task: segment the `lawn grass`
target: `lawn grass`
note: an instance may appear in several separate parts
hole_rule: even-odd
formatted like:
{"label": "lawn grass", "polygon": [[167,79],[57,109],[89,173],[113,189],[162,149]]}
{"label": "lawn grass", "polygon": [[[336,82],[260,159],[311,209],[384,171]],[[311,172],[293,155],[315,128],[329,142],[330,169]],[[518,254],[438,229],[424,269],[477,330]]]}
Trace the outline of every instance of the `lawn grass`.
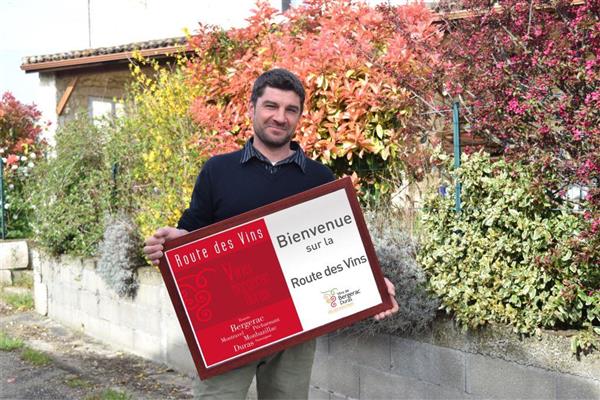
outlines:
{"label": "lawn grass", "polygon": [[0,292],[0,299],[13,308],[19,311],[25,311],[33,309],[34,303],[31,293],[20,294],[12,293]]}
{"label": "lawn grass", "polygon": [[64,381],[66,382],[65,383],[68,387],[73,388],[87,388],[93,385],[90,382],[80,378],[76,377],[68,379]]}
{"label": "lawn grass", "polygon": [[31,289],[33,288],[33,277],[30,275],[22,274],[13,278],[13,286]]}
{"label": "lawn grass", "polygon": [[104,400],[131,400],[131,396],[125,392],[123,392],[111,389],[106,389],[108,390],[103,391],[101,395],[101,399]]}
{"label": "lawn grass", "polygon": [[13,338],[9,336],[4,332],[0,330],[0,350],[5,351],[12,351],[17,349],[21,349],[24,345],[24,344],[22,340],[17,338]]}
{"label": "lawn grass", "polygon": [[21,358],[25,361],[29,362],[36,366],[44,366],[50,364],[52,360],[48,355],[42,352],[26,347],[25,347],[21,354]]}
{"label": "lawn grass", "polygon": [[130,400],[132,399],[131,395],[130,395],[125,392],[120,391],[112,389],[107,389],[101,392],[101,393],[86,397],[85,400]]}

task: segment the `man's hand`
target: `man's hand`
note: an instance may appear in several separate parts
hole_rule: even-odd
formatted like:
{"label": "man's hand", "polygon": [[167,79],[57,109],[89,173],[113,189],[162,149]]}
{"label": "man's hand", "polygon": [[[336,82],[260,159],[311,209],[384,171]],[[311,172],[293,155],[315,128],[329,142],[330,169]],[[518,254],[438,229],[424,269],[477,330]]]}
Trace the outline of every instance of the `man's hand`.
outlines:
{"label": "man's hand", "polygon": [[187,233],[187,230],[179,229],[172,227],[164,227],[158,229],[153,235],[145,240],[143,251],[146,257],[153,265],[159,265],[159,260],[163,255],[163,244],[167,241],[180,237]]}
{"label": "man's hand", "polygon": [[384,279],[387,289],[389,295],[392,303],[392,308],[378,314],[374,316],[375,320],[379,321],[387,317],[389,317],[398,312],[399,308],[398,304],[395,298],[395,288],[393,283],[389,279],[384,277]]}

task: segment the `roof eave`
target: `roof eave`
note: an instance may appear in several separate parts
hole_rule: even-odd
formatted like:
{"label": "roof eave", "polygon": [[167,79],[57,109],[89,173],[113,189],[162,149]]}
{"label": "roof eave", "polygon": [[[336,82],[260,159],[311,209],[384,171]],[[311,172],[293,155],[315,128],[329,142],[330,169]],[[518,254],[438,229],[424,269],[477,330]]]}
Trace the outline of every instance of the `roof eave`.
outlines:
{"label": "roof eave", "polygon": [[190,45],[177,45],[165,47],[139,50],[83,57],[70,59],[23,64],[19,67],[27,73],[40,72],[52,72],[62,70],[86,67],[90,67],[100,65],[108,62],[131,61],[134,57],[134,52],[144,57],[166,57],[171,56],[177,53],[193,51]]}

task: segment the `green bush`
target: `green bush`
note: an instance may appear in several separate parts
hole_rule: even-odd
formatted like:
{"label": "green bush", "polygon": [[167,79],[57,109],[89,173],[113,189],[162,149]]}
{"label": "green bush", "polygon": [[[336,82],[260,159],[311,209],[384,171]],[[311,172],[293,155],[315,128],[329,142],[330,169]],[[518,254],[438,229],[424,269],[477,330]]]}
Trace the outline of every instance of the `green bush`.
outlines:
{"label": "green bush", "polygon": [[[36,195],[30,191],[28,185],[30,180],[29,173],[23,173],[24,168],[20,168],[15,171],[6,174],[4,178],[4,185],[5,187],[4,198],[6,233],[6,238],[12,239],[15,238],[27,238],[31,236],[31,218],[32,211],[31,206],[32,196]],[[8,171],[7,167],[4,171]]]}
{"label": "green bush", "polygon": [[[188,203],[196,177],[205,158],[200,156],[197,144],[197,128],[188,113],[192,100],[197,97],[196,86],[188,82],[185,67],[186,59],[178,56],[176,65],[161,66],[154,60],[137,59],[138,65],[132,66],[133,82],[129,88],[124,103],[125,115],[103,121],[102,129],[95,128],[87,115],[81,115],[59,128],[56,137],[55,155],[42,162],[35,178],[35,197],[33,204],[36,208],[34,226],[35,239],[53,254],[68,254],[76,256],[100,256],[102,260],[113,259],[117,254],[109,254],[114,248],[105,245],[100,253],[99,245],[103,237],[106,217],[118,215],[130,221],[139,231],[133,235],[149,236],[156,228],[175,224]],[[105,232],[109,236],[114,236],[114,232]],[[123,270],[127,275],[133,272]]]}
{"label": "green bush", "polygon": [[192,102],[199,94],[199,87],[191,81],[186,67],[187,59],[179,55],[175,65],[159,65],[157,61],[138,58],[132,69],[133,82],[129,88],[126,103],[126,115],[118,120],[108,142],[110,161],[119,166],[116,190],[118,208],[133,216],[133,222],[139,227],[142,238],[151,235],[158,227],[175,225],[189,202],[197,174],[206,158],[198,147],[199,129],[189,114]]}
{"label": "green bush", "polygon": [[103,216],[108,207],[111,186],[110,179],[110,170],[105,164],[103,152],[104,137],[100,130],[94,126],[86,115],[81,115],[59,128],[56,134],[55,154],[42,162],[37,171],[34,181],[36,195],[33,201],[35,212],[33,221],[35,238],[39,243],[53,254],[68,254],[82,256],[94,256],[103,233]]}
{"label": "green bush", "polygon": [[532,186],[533,171],[529,166],[501,161],[492,162],[486,154],[463,155],[463,163],[457,174],[462,184],[462,212],[457,214],[454,209],[454,194],[452,186],[447,196],[432,194],[426,201],[423,217],[423,237],[419,260],[429,275],[429,286],[441,299],[443,308],[453,313],[459,322],[473,328],[492,322],[508,324],[521,333],[533,333],[540,328],[587,328],[590,333],[600,324],[600,293],[597,289],[600,281],[597,269],[588,259],[579,258],[573,250],[580,239],[578,235],[583,225],[583,218],[570,210],[546,188]]}

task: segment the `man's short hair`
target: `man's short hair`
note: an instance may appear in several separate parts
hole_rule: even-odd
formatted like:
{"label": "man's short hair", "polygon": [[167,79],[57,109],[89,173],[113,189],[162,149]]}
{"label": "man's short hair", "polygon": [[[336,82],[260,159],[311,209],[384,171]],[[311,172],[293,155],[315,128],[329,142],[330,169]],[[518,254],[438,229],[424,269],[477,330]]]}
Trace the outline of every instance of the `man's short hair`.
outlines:
{"label": "man's short hair", "polygon": [[263,73],[255,80],[252,91],[250,102],[255,106],[258,98],[262,96],[266,87],[270,87],[282,90],[290,90],[295,92],[299,96],[301,105],[301,110],[303,109],[305,98],[305,91],[301,82],[297,76],[286,69],[278,68],[277,69],[273,69]]}

